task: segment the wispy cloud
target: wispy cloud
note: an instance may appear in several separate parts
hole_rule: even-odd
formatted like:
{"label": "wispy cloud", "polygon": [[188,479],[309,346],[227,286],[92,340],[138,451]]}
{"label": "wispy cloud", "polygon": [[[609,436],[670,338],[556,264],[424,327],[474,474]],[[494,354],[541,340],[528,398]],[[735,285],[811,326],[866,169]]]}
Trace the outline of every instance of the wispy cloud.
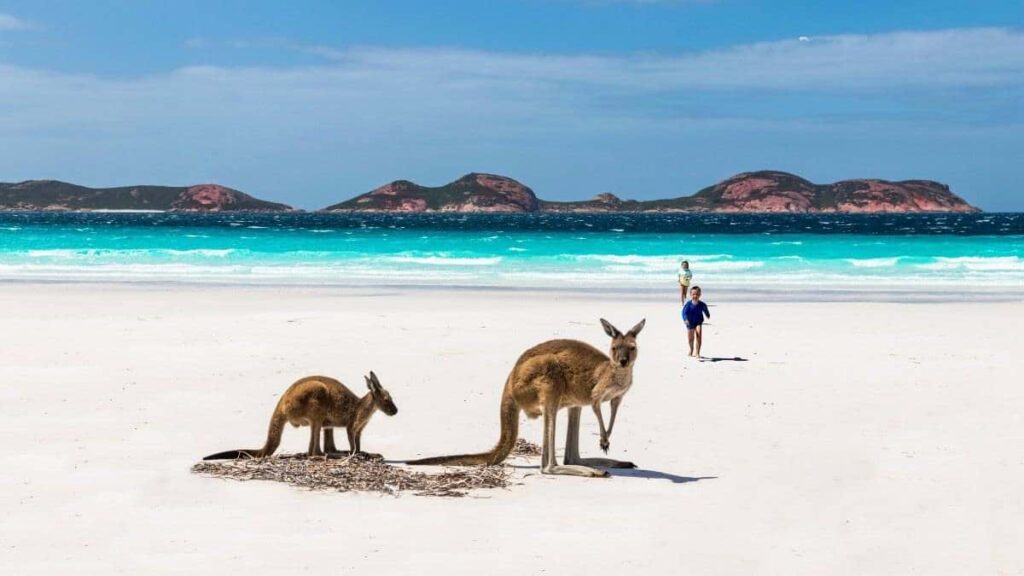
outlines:
{"label": "wispy cloud", "polygon": [[[524,119],[548,117],[565,124],[690,117],[748,118],[762,121],[792,117],[794,99],[818,98],[818,115],[872,111],[847,100],[854,94],[879,98],[887,106],[914,91],[924,94],[923,104],[943,107],[944,113],[974,105],[959,92],[975,90],[977,99],[993,95],[1018,102],[1024,83],[1024,32],[1007,29],[964,29],[929,32],[827,36],[805,41],[795,39],[696,53],[618,57],[484,52],[452,48],[404,49],[362,47],[343,49],[274,40],[279,47],[327,58],[323,64],[279,68],[200,66],[134,79],[116,79],[48,72],[12,66],[0,67],[0,126],[48,124],[64,132],[79,124],[117,125],[119,117],[156,124],[178,113],[215,124],[252,113],[251,121],[295,116],[369,129],[398,122],[411,127],[471,118],[522,129]],[[936,100],[950,90],[959,95],[949,102]]]}
{"label": "wispy cloud", "polygon": [[[797,38],[710,51],[665,55],[600,56],[490,52],[451,48],[398,49],[369,47],[339,48],[275,40],[276,47],[324,58],[317,63],[282,67],[195,66],[138,78],[109,78],[0,65],[0,148],[17,152],[0,156],[0,174],[26,170],[25,178],[51,172],[38,168],[63,163],[101,167],[131,181],[215,178],[244,187],[249,179],[295,187],[331,165],[331,170],[363,183],[344,192],[359,192],[387,177],[494,167],[495,159],[511,164],[533,157],[535,166],[559,164],[551,172],[566,173],[565,162],[605,157],[608,169],[578,167],[609,179],[629,171],[614,166],[632,161],[639,172],[659,157],[663,171],[683,150],[707,169],[690,190],[729,173],[717,163],[740,162],[737,168],[788,167],[775,159],[801,157],[779,152],[783,141],[816,157],[842,137],[864,147],[860,157],[873,159],[882,138],[906,146],[926,146],[923,135],[947,134],[991,146],[1023,137],[1020,103],[1024,94],[1024,32],[1010,29],[960,29],[943,31]],[[873,170],[822,177],[886,175]],[[339,193],[320,189],[324,200],[337,200]],[[711,159],[705,155],[717,144],[722,152]],[[947,146],[931,153],[955,153],[946,140]],[[919,172],[897,176],[940,177]],[[254,47],[239,40],[238,49]]]}
{"label": "wispy cloud", "polygon": [[0,13],[0,31],[11,30],[23,30],[33,28],[28,22],[7,13]]}
{"label": "wispy cloud", "polygon": [[215,40],[200,37],[191,37],[184,41],[183,46],[188,49],[206,49],[220,47],[225,47],[238,50],[250,50],[254,49],[269,50],[283,50],[325,58],[331,60],[339,60],[347,57],[349,50],[324,45],[310,44],[299,42],[283,37],[270,37],[243,39]]}
{"label": "wispy cloud", "polygon": [[236,40],[229,44],[236,48],[278,48],[319,56],[336,62],[343,68],[387,73],[432,74],[446,78],[487,79],[565,85],[574,83],[639,92],[684,90],[753,89],[830,91],[843,90],[886,90],[898,87],[976,87],[1020,83],[1024,77],[1024,32],[1003,28],[980,28],[922,32],[900,32],[885,34],[805,37],[737,46],[727,49],[671,55],[647,55],[618,57],[574,55],[501,53],[456,49],[394,49],[359,47],[346,49],[293,42],[286,39]]}

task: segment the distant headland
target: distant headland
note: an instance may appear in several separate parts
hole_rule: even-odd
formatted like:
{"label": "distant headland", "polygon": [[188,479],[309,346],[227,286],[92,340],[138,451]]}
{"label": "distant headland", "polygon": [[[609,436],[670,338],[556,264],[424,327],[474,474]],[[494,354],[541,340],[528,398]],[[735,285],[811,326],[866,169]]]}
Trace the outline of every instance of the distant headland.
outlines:
{"label": "distant headland", "polygon": [[[926,180],[889,181],[876,179],[846,180],[830,184],[815,184],[794,174],[778,171],[759,171],[738,174],[689,196],[655,200],[628,200],[605,192],[589,200],[564,202],[540,200],[530,188],[511,178],[486,173],[471,173],[441,187],[427,187],[405,180],[397,180],[366,193],[324,208],[322,212],[403,212],[511,213],[556,212],[699,212],[722,213],[893,213],[920,212],[979,212],[942,183]],[[258,199],[239,191],[214,184],[204,184],[186,187],[132,186],[113,188],[91,188],[50,180],[34,180],[18,183],[0,183],[0,210],[37,210],[60,211],[91,210],[148,210],[200,212],[247,211],[291,211],[291,206]]]}
{"label": "distant headland", "polygon": [[18,183],[0,183],[0,210],[79,211],[112,210],[141,211],[145,210],[199,212],[240,211],[288,211],[293,209],[284,204],[260,200],[239,191],[215,184],[202,184],[185,187],[153,186],[148,185],[107,188],[93,188],[52,180],[31,180]]}

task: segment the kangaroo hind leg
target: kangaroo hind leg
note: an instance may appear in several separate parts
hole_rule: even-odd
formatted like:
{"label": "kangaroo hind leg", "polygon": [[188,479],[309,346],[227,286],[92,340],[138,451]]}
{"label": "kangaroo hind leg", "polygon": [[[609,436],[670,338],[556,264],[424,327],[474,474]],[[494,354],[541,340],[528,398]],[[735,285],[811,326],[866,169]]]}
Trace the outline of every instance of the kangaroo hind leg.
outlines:
{"label": "kangaroo hind leg", "polygon": [[556,423],[557,417],[557,404],[547,406],[544,411],[544,433],[541,470],[543,474],[580,476],[587,477],[604,477],[608,476],[607,472],[586,466],[573,464],[558,465],[555,450]]}
{"label": "kangaroo hind leg", "polygon": [[351,433],[353,453],[358,453],[372,459],[383,459],[382,454],[376,453],[366,452],[362,450],[361,438],[362,430],[358,429]]}
{"label": "kangaroo hind leg", "polygon": [[310,424],[311,431],[310,440],[308,451],[308,457],[320,456],[325,455],[321,449],[320,435],[322,426],[320,422],[315,421]]}
{"label": "kangaroo hind leg", "polygon": [[334,442],[334,428],[323,428],[324,448],[324,452],[329,457],[347,456],[351,452],[338,450]]}
{"label": "kangaroo hind leg", "polygon": [[581,458],[579,451],[579,431],[582,407],[573,407],[568,409],[569,414],[564,463],[568,465],[581,465],[590,467],[609,468],[636,468],[636,465],[631,462],[618,460],[607,458]]}

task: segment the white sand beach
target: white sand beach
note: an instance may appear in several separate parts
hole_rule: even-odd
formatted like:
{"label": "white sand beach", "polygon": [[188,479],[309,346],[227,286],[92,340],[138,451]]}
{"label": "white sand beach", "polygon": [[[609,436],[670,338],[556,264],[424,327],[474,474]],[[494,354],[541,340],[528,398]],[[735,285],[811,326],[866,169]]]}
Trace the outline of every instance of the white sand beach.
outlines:
{"label": "white sand beach", "polygon": [[[1024,302],[747,302],[706,296],[713,315],[706,329],[705,363],[687,359],[677,300],[617,295],[477,291],[32,284],[0,284],[0,431],[5,448],[0,455],[0,571],[4,574],[557,574],[1024,574],[1024,385],[1020,336]],[[534,460],[515,459],[519,485],[457,499],[306,491],[281,483],[229,481],[192,475],[189,468],[207,453],[261,445],[274,403],[291,381],[309,374],[333,375],[362,393],[362,375],[373,368],[400,408],[395,418],[377,414],[363,435],[364,448],[397,459],[489,449],[498,437],[498,399],[508,371],[524,348],[562,336],[607,347],[599,316],[625,329],[646,316],[633,387],[624,400],[609,455],[635,461],[640,468],[603,479],[540,476]],[[596,419],[584,410],[583,455],[599,455]],[[309,431],[286,429],[282,452],[304,450]],[[524,419],[520,436],[540,443],[540,422]],[[564,442],[565,416],[557,435]]]}

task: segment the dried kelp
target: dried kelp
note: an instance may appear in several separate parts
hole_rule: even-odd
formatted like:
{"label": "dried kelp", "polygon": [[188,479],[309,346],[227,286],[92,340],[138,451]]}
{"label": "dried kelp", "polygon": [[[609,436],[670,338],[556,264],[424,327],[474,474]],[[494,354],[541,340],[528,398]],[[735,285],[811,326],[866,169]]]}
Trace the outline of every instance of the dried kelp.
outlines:
{"label": "dried kelp", "polygon": [[518,438],[512,450],[511,455],[514,456],[542,456],[542,451],[541,447],[522,438]]}
{"label": "dried kelp", "polygon": [[378,458],[361,455],[340,459],[274,457],[213,462],[203,461],[193,466],[192,472],[202,475],[243,481],[254,480],[276,481],[314,490],[333,490],[343,492],[374,492],[398,495],[404,491],[423,496],[463,497],[473,490],[508,487],[511,482],[510,468],[503,466],[482,466],[447,468],[442,473],[430,474],[389,464]]}

